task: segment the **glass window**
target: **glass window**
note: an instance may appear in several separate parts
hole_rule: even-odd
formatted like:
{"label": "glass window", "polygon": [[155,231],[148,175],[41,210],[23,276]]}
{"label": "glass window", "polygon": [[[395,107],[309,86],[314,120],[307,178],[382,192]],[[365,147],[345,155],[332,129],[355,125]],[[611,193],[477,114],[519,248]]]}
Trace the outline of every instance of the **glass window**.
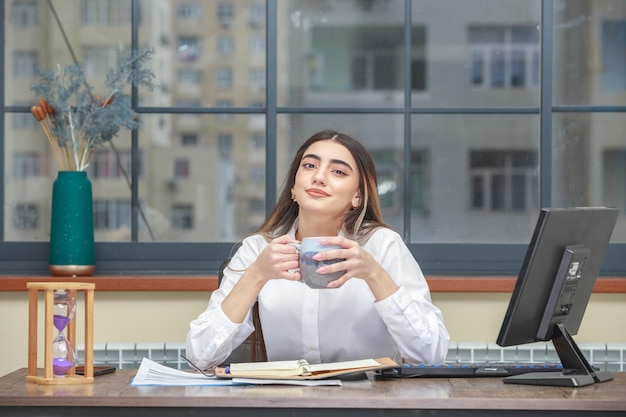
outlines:
{"label": "glass window", "polygon": [[218,5],[217,15],[219,23],[226,28],[230,27],[233,21],[234,17],[234,8],[232,3],[228,2],[220,2]]}
{"label": "glass window", "polygon": [[[100,180],[107,180],[124,178],[130,172],[131,164],[131,154],[129,150],[116,150],[104,149],[99,151],[94,155],[88,170],[88,174],[90,178]],[[138,160],[138,166],[141,166],[140,160]]]}
{"label": "glass window", "polygon": [[21,51],[15,51],[13,58],[14,63],[13,68],[13,76],[17,78],[32,77],[35,75],[35,72],[38,65],[38,56],[37,52]]}
{"label": "glass window", "polygon": [[199,144],[199,140],[198,135],[196,132],[182,132],[180,136],[180,141],[181,145],[186,146],[196,146]]}
{"label": "glass window", "polygon": [[626,89],[626,55],[624,52],[626,49],[626,20],[620,21],[602,21],[602,86],[605,91],[622,91]]}
{"label": "glass window", "polygon": [[232,37],[224,35],[222,35],[217,38],[217,49],[218,53],[225,55],[231,55],[234,50],[234,42]]}
{"label": "glass window", "polygon": [[82,0],[81,4],[82,18],[83,25],[94,25],[115,26],[126,25],[130,24],[131,8],[131,2],[127,0]]}
{"label": "glass window", "polygon": [[193,229],[193,206],[189,204],[175,204],[172,208],[172,227],[176,229]]}
{"label": "glass window", "polygon": [[36,177],[43,174],[43,165],[45,162],[38,152],[16,152],[13,157],[13,174],[14,178]]}
{"label": "glass window", "polygon": [[[53,2],[61,21],[62,29],[43,0],[4,1],[6,20],[0,22],[4,35],[4,128],[2,140],[4,206],[0,260],[11,255],[15,241],[33,248],[46,243],[51,189],[58,168],[45,131],[47,122],[38,123],[29,111],[37,99],[30,89],[38,67],[59,68],[77,58],[95,95],[101,94],[108,69],[116,65],[120,51],[137,41],[156,48],[151,64],[158,86],[154,91],[129,91],[141,127],[135,132],[122,132],[95,154],[87,171],[93,187],[97,245],[107,246],[98,255],[117,260],[122,252],[138,270],[146,266],[141,254],[167,253],[173,260],[197,251],[188,271],[204,273],[220,263],[220,244],[238,242],[257,227],[274,205],[291,159],[298,146],[317,130],[333,128],[360,138],[375,158],[385,221],[404,236],[426,272],[465,273],[478,270],[496,273],[495,254],[513,247],[521,260],[540,206],[607,205],[625,208],[626,198],[623,183],[625,166],[624,119],[626,100],[626,11],[621,0],[477,0],[347,1],[291,0],[146,1],[68,0]],[[612,245],[626,242],[626,218],[620,215]],[[448,249],[450,244],[462,245],[463,258]],[[553,19],[545,23],[541,17],[551,6]],[[17,220],[32,218],[35,206],[38,221]],[[551,33],[541,44],[540,33]],[[134,242],[129,248],[115,242]]]}
{"label": "glass window", "polygon": [[94,226],[96,231],[105,230],[103,231],[127,230],[130,225],[131,204],[129,200],[110,200],[94,198],[93,210],[94,212]]}
{"label": "glass window", "polygon": [[261,3],[254,3],[250,5],[250,28],[257,29],[263,27],[265,22],[265,4]]}
{"label": "glass window", "polygon": [[11,18],[12,24],[16,27],[29,27],[36,26],[39,22],[38,9],[37,0],[12,0],[12,9]]}
{"label": "glass window", "polygon": [[469,39],[471,47],[470,56],[470,82],[473,86],[491,88],[538,88],[538,78],[539,34],[536,26],[522,26],[517,25],[509,27],[489,26],[469,26]]}
{"label": "glass window", "polygon": [[200,19],[202,9],[200,4],[196,3],[184,3],[177,6],[177,17],[181,19]]}
{"label": "glass window", "polygon": [[471,208],[477,210],[505,211],[534,210],[538,204],[538,177],[537,172],[538,164],[536,151],[504,151],[482,150],[480,151],[470,151]]}
{"label": "glass window", "polygon": [[183,35],[178,37],[177,44],[177,53],[178,59],[182,62],[192,62],[196,61],[199,57],[200,53],[200,39],[195,36],[189,36]]}
{"label": "glass window", "polygon": [[37,229],[38,225],[39,215],[39,207],[35,204],[20,203],[14,206],[13,219],[13,228],[20,230],[32,230]]}
{"label": "glass window", "polygon": [[221,88],[230,88],[233,84],[233,72],[231,68],[223,67],[217,68],[217,86]]}
{"label": "glass window", "polygon": [[252,54],[256,54],[265,53],[265,39],[263,36],[259,35],[252,35],[249,39],[249,45],[250,53]]}
{"label": "glass window", "polygon": [[174,178],[178,179],[187,178],[190,176],[190,166],[188,158],[179,158],[174,160]]}

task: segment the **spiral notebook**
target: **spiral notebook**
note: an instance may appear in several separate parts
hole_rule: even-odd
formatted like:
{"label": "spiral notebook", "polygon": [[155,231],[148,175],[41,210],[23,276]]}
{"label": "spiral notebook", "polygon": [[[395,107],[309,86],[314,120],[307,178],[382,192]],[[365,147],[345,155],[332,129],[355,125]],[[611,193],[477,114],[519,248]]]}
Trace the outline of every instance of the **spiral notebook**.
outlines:
{"label": "spiral notebook", "polygon": [[389,358],[380,358],[376,359],[369,359],[318,364],[310,364],[305,360],[279,361],[240,363],[233,363],[229,366],[215,368],[215,375],[220,378],[280,379],[299,379],[304,380],[332,378],[357,372],[361,372],[386,369],[398,366],[396,362]]}

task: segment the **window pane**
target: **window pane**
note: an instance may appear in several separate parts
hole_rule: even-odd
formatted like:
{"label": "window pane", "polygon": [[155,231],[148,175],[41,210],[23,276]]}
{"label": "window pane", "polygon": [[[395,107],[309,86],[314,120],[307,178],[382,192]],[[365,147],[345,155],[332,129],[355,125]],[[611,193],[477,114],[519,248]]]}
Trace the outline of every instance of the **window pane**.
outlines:
{"label": "window pane", "polygon": [[[626,188],[624,184],[626,146],[624,139],[624,115],[615,113],[604,114],[582,113],[564,113],[553,116],[553,166],[552,170],[553,182],[553,205],[562,207],[569,206],[582,206],[603,205],[626,209]],[[612,238],[612,242],[626,242],[626,217],[619,216]]]}
{"label": "window pane", "polygon": [[535,115],[417,115],[412,117],[412,150],[423,149],[428,158],[424,175],[428,178],[425,182],[425,210],[420,212],[412,211],[411,224],[411,241],[423,243],[442,242],[490,243],[497,242],[515,243],[526,242],[530,239],[539,206],[538,197],[539,167],[538,163],[539,141],[539,117]]}
{"label": "window pane", "polygon": [[[622,0],[604,0],[600,1],[580,0],[558,0],[554,2],[554,19],[554,43],[553,52],[554,100],[556,105],[615,105],[624,106],[626,102],[626,55],[624,51],[626,47],[626,11]],[[574,26],[570,22],[577,22]]]}
{"label": "window pane", "polygon": [[[303,107],[360,107],[373,106],[398,107],[403,105],[402,91],[405,81],[405,70],[403,1],[378,2],[372,7],[363,7],[362,2],[327,2],[290,0],[282,2],[278,12],[278,62],[289,62],[284,71],[278,71],[279,105]],[[425,78],[425,30],[423,25],[413,27],[411,64],[416,70],[416,76]],[[427,90],[428,86],[424,80],[412,78],[412,85],[419,91]],[[283,90],[290,94],[280,94]]]}
{"label": "window pane", "polygon": [[413,1],[413,25],[424,25],[426,29],[427,68],[428,72],[427,96],[414,96],[413,106],[418,108],[441,107],[522,107],[539,105],[539,61],[533,58],[539,54],[540,1],[490,0],[470,0],[462,2],[462,8],[455,0],[440,0],[436,2],[422,1]]}
{"label": "window pane", "polygon": [[172,242],[231,242],[239,240],[261,223],[265,216],[265,142],[260,140],[250,147],[250,137],[265,137],[264,126],[249,126],[247,115],[235,115],[223,121],[219,115],[180,114],[176,115],[143,115],[144,124],[139,131],[139,142],[148,175],[142,175],[139,185],[140,197],[152,237],[147,228],[139,233],[142,241]]}

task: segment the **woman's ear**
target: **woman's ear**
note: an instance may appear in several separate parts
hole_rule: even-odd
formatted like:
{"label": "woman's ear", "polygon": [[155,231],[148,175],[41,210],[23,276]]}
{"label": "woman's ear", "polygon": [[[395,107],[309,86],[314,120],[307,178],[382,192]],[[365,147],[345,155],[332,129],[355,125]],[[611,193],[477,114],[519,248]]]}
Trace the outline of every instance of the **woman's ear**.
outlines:
{"label": "woman's ear", "polygon": [[360,195],[358,192],[353,198],[351,202],[352,207],[353,209],[357,209],[360,205],[361,200]]}

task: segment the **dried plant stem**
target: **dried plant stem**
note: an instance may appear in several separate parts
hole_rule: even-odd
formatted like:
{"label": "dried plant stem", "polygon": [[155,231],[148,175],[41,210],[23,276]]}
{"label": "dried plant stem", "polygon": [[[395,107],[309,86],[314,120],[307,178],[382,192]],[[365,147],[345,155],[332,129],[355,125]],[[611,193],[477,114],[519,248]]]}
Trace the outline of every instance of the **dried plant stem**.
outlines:
{"label": "dried plant stem", "polygon": [[[71,164],[72,170],[76,170],[79,166],[78,159],[78,152],[75,134],[75,128],[72,114],[72,110],[70,109],[67,114],[68,119],[69,123],[71,143],[71,151],[68,151],[68,157],[74,162]],[[67,148],[67,143],[66,146]]]}
{"label": "dried plant stem", "polygon": [[63,163],[58,144],[58,142],[52,133],[49,123],[50,123],[47,118],[40,121],[40,124],[53,150],[56,159],[60,169],[64,169],[65,167]]}

